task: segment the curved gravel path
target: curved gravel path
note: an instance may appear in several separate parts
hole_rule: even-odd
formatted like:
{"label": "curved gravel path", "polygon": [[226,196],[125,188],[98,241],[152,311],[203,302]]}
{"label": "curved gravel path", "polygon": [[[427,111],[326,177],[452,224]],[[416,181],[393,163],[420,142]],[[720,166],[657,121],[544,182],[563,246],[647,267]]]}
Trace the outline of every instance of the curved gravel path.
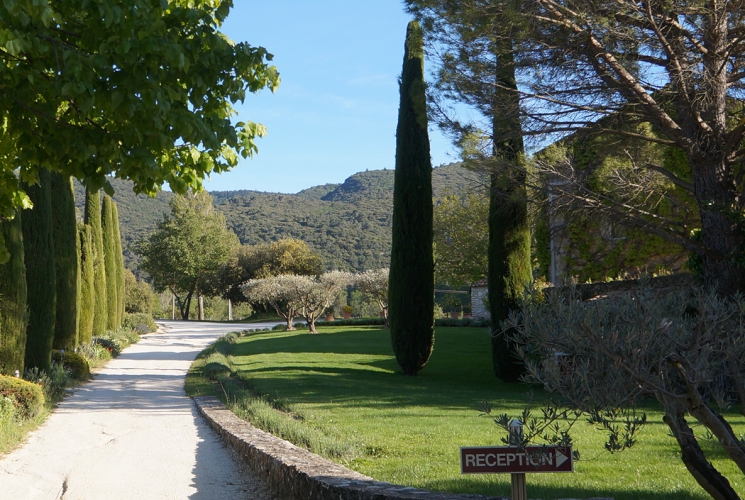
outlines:
{"label": "curved gravel path", "polygon": [[163,333],[146,335],[95,374],[94,380],[76,388],[73,395],[66,398],[42,426],[32,434],[25,445],[0,459],[0,500],[60,499],[71,500],[157,499],[232,500],[244,499],[267,500],[271,498],[261,481],[255,478],[239,463],[217,435],[202,421],[183,388],[185,374],[196,355],[221,335],[230,331],[271,326],[275,324],[229,324],[161,321]]}

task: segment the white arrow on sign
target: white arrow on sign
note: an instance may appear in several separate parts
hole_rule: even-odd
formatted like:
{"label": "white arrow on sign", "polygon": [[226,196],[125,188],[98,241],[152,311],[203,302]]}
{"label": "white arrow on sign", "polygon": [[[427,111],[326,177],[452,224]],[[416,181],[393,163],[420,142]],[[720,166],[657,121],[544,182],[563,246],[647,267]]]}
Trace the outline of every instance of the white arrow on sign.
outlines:
{"label": "white arrow on sign", "polygon": [[562,453],[562,452],[557,449],[556,448],[555,453],[556,468],[559,468],[562,464],[568,460],[568,457]]}

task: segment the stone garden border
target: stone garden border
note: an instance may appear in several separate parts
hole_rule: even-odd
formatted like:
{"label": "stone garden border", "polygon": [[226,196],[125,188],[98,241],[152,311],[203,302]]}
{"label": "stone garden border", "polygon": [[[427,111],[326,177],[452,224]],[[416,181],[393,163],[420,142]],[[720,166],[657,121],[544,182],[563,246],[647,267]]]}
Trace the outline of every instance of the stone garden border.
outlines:
{"label": "stone garden border", "polygon": [[[256,428],[238,417],[224,406],[218,398],[211,396],[198,396],[193,398],[199,412],[216,432],[237,452],[248,467],[259,477],[263,479],[273,494],[283,500],[409,500],[420,499],[443,500],[510,500],[506,497],[490,497],[474,495],[439,493],[381,482],[346,468]],[[586,500],[613,500],[606,498],[595,498]]]}

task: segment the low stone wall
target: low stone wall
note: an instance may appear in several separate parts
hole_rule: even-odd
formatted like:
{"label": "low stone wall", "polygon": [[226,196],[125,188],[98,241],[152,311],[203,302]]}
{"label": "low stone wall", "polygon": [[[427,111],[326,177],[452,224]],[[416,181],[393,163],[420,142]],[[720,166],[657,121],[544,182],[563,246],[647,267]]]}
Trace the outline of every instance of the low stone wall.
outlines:
{"label": "low stone wall", "polygon": [[254,427],[225,408],[217,398],[203,396],[193,398],[199,411],[228,444],[235,449],[256,475],[263,478],[273,493],[283,500],[405,500],[422,499],[441,500],[510,500],[504,497],[488,497],[477,495],[466,495],[444,494],[381,482],[348,469]]}
{"label": "low stone wall", "polygon": [[[474,495],[439,493],[380,482],[339,465],[254,427],[225,408],[217,398],[209,396],[193,397],[198,410],[217,433],[238,453],[249,468],[258,476],[264,479],[274,495],[283,500],[412,500],[416,499],[441,500],[510,500],[506,497],[490,497]],[[614,500],[610,498],[594,498],[586,500]]]}

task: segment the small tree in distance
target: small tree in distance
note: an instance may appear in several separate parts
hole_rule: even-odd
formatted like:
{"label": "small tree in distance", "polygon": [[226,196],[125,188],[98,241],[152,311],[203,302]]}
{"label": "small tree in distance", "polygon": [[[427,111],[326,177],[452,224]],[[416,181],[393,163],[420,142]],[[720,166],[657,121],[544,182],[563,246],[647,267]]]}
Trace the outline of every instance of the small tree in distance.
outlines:
{"label": "small tree in distance", "polygon": [[241,286],[242,293],[247,299],[251,303],[268,305],[274,309],[277,315],[286,320],[287,330],[294,330],[293,319],[298,316],[301,307],[296,293],[295,280],[298,276],[290,275],[281,275],[260,279],[250,280]]}
{"label": "small tree in distance", "polygon": [[488,227],[489,197],[485,193],[473,192],[461,197],[453,195],[445,196],[435,204],[433,216],[435,268],[435,281],[456,288],[475,282],[487,276],[488,268]]}
{"label": "small tree in distance", "polygon": [[145,241],[141,242],[138,251],[143,257],[142,267],[151,277],[156,291],[170,290],[174,295],[178,303],[182,319],[189,319],[191,300],[208,286],[208,282],[230,257],[232,253],[239,243],[236,235],[226,227],[225,216],[214,209],[210,195],[205,190],[196,193],[176,196],[171,202],[171,214],[158,224],[156,231]]}
{"label": "small tree in distance", "polygon": [[234,302],[244,302],[246,298],[241,291],[241,285],[251,279],[257,279],[287,274],[300,275],[317,275],[321,273],[323,268],[321,256],[304,242],[293,238],[285,238],[274,242],[255,245],[243,245],[235,249],[234,253],[224,266],[210,279],[210,287],[216,294]]}
{"label": "small tree in distance", "polygon": [[305,276],[294,276],[290,283],[295,289],[295,295],[300,306],[300,314],[309,325],[309,333],[316,334],[315,322],[335,300],[339,295],[352,282],[352,274],[342,271],[330,271],[317,277]]}
{"label": "small tree in distance", "polygon": [[389,277],[389,269],[383,268],[384,269],[369,270],[354,276],[354,283],[358,290],[374,298],[378,304],[385,320],[385,325],[388,329],[388,299]]}

